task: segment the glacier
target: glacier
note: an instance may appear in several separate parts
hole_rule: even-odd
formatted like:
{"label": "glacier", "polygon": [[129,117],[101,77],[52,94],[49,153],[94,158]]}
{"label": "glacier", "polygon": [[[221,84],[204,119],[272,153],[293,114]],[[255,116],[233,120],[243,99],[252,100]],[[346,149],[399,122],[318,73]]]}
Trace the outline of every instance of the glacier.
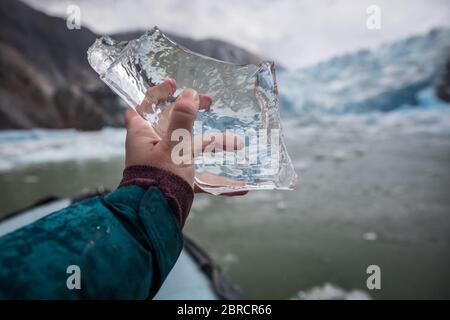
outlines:
{"label": "glacier", "polygon": [[294,71],[281,71],[278,76],[283,116],[296,117],[300,124],[308,124],[312,122],[319,121],[325,116],[338,116],[350,114],[360,114],[377,111],[382,112],[388,112],[403,108],[421,108],[423,101],[418,100],[419,92],[434,85],[445,64],[446,60],[450,58],[450,29],[435,29],[424,35],[419,35],[391,44],[386,44],[375,50],[363,50],[353,54],[349,54],[331,59],[315,66]]}

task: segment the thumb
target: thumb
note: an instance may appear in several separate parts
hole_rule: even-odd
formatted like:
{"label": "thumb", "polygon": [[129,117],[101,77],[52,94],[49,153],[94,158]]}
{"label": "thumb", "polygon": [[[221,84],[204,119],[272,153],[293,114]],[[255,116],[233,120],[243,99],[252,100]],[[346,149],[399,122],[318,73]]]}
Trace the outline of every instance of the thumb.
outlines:
{"label": "thumb", "polygon": [[191,89],[185,89],[180,95],[174,103],[170,115],[168,129],[164,138],[168,141],[170,141],[173,132],[178,129],[184,129],[191,133],[193,128],[194,123],[200,103],[200,98],[198,94],[195,90]]}
{"label": "thumb", "polygon": [[145,120],[138,114],[136,110],[130,107],[128,107],[125,113],[125,117],[124,115],[125,121],[125,126],[127,129],[128,130],[139,125],[145,124]]}

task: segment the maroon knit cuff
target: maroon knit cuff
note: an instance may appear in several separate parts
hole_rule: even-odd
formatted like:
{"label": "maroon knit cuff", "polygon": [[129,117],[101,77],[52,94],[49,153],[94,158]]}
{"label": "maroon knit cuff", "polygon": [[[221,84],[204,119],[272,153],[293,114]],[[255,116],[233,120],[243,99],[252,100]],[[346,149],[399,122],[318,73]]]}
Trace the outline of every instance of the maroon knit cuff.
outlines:
{"label": "maroon knit cuff", "polygon": [[173,173],[162,169],[150,166],[129,166],[123,172],[123,178],[119,185],[119,188],[124,186],[133,185],[137,185],[146,188],[153,186],[158,187],[160,191],[164,194],[171,208],[176,215],[181,226],[183,227],[190,211],[194,196],[193,189],[184,179]]}

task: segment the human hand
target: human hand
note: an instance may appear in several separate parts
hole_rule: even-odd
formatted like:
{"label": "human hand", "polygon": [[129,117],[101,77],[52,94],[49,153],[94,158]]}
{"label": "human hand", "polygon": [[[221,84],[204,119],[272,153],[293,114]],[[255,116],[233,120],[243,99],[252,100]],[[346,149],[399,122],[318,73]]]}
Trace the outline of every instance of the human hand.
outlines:
{"label": "human hand", "polygon": [[[149,165],[167,170],[181,177],[192,186],[194,185],[194,174],[193,159],[195,155],[213,144],[215,148],[228,150],[242,148],[242,139],[235,136],[230,137],[225,135],[218,140],[210,136],[204,137],[196,137],[197,141],[190,144],[188,150],[189,154],[176,155],[183,157],[185,163],[179,164],[174,161],[172,151],[180,140],[172,140],[174,131],[178,129],[184,129],[189,135],[188,139],[192,140],[192,130],[198,110],[208,110],[212,103],[211,96],[199,94],[194,90],[188,88],[182,92],[173,104],[161,111],[156,127],[152,127],[141,115],[152,112],[156,105],[164,103],[176,91],[176,84],[174,80],[170,79],[148,89],[144,101],[135,109],[129,108],[125,115],[125,119],[127,131],[126,148],[126,166]],[[202,179],[212,184],[242,185],[243,182],[229,179],[209,173],[202,173]],[[195,184],[194,193],[201,193],[206,192]],[[248,191],[238,191],[224,195],[242,195]]]}

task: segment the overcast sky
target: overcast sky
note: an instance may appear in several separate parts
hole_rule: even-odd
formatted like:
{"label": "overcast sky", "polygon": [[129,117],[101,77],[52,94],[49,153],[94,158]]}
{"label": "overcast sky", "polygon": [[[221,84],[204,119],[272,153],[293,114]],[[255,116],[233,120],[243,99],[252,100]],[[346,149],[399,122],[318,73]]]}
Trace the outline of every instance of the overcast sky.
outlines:
{"label": "overcast sky", "polygon": [[[35,7],[54,15],[64,16],[69,4],[78,4],[81,9],[82,24],[99,33],[109,33],[141,29],[148,29],[156,25],[164,30],[199,39],[204,38],[216,38],[225,40],[275,60],[290,68],[296,68],[316,63],[334,56],[364,48],[374,48],[382,43],[394,41],[414,34],[423,33],[436,26],[450,27],[450,0],[275,0],[137,0],[25,0]],[[377,4],[381,9],[381,30],[368,30],[366,26],[367,15],[366,10],[370,4]]]}

